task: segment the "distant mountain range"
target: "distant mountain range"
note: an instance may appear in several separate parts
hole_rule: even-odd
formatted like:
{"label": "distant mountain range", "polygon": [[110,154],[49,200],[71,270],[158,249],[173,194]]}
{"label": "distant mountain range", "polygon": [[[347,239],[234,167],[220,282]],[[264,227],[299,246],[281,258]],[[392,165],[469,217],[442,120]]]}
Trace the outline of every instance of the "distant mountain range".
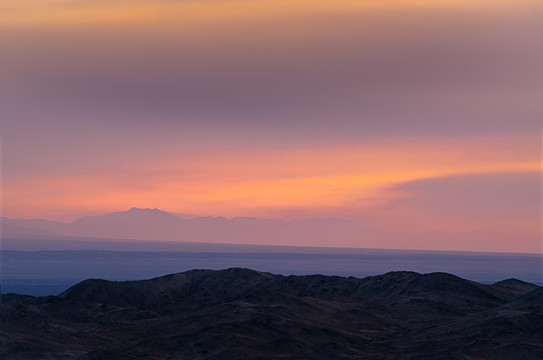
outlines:
{"label": "distant mountain range", "polygon": [[363,278],[315,275],[303,276],[284,276],[238,268],[224,270],[194,270],[141,281],[115,282],[94,279],[81,282],[58,296],[32,297],[7,294],[0,309],[0,358],[5,359],[151,360],[158,359],[199,359],[203,360],[260,359],[391,359],[439,359],[534,360],[543,358],[543,288],[514,279],[504,280],[491,285],[484,285],[444,273],[394,272]]}
{"label": "distant mountain range", "polygon": [[[8,240],[21,239],[42,239],[49,240],[69,237],[115,239],[122,239],[204,243],[297,246],[404,249],[412,249],[411,244],[417,244],[417,249],[436,250],[485,251],[518,252],[517,243],[529,244],[525,252],[538,253],[539,239],[532,234],[525,234],[513,229],[482,229],[470,232],[444,232],[404,233],[386,232],[350,221],[336,218],[316,219],[301,219],[290,221],[244,217],[228,219],[221,217],[199,217],[191,219],[185,219],[157,209],[147,209],[133,208],[127,211],[117,212],[104,215],[82,217],[70,223],[64,223],[40,219],[10,219],[3,217],[3,238]],[[491,248],[485,248],[489,243]]]}
{"label": "distant mountain range", "polygon": [[127,211],[110,213],[106,215],[82,217],[70,223],[64,223],[39,219],[14,219],[2,218],[4,226],[4,236],[13,238],[48,237],[52,235],[103,238],[197,242],[234,243],[277,245],[289,245],[306,242],[314,246],[324,246],[350,244],[354,241],[359,241],[361,246],[376,247],[383,236],[382,232],[350,221],[332,218],[324,219],[303,219],[287,222],[275,219],[261,219],[246,217],[227,219],[223,217],[200,217],[192,219],[184,219],[157,209],[145,209],[133,208]]}

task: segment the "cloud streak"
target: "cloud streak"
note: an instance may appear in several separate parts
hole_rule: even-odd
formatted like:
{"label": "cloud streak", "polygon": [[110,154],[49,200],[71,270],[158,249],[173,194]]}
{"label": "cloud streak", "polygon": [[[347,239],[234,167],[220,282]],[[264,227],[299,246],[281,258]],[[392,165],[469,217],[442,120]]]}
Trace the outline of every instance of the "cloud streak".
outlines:
{"label": "cloud streak", "polygon": [[348,217],[356,217],[360,206],[367,207],[376,203],[387,203],[407,192],[409,188],[398,188],[391,193],[388,189],[399,184],[420,180],[471,174],[528,173],[537,172],[540,167],[533,148],[538,145],[519,139],[504,140],[420,143],[378,143],[355,146],[327,147],[302,147],[286,149],[266,149],[262,148],[198,152],[121,164],[90,173],[76,173],[53,176],[43,176],[9,179],[6,183],[6,208],[22,212],[32,209],[33,213],[27,212],[27,217],[46,211],[51,204],[66,213],[76,213],[91,209],[98,213],[134,206],[146,207],[152,206],[179,213],[194,213],[199,215],[250,216],[266,216],[290,209],[306,209],[306,216],[312,214],[311,209],[349,209],[355,199],[362,199]]}

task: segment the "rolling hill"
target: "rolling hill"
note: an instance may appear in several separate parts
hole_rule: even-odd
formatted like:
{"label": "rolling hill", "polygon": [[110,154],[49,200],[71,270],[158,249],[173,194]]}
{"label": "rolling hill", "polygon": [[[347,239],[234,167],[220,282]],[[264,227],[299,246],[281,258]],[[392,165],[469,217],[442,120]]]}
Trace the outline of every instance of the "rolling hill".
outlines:
{"label": "rolling hill", "polygon": [[57,296],[37,297],[6,296],[0,310],[0,355],[5,359],[234,359],[538,359],[543,357],[543,312],[541,288],[518,280],[510,279],[491,285],[484,285],[445,273],[394,272],[363,278],[316,275],[298,276],[285,276],[239,268],[224,270],[193,270],[146,280],[114,282],[96,279],[85,280]]}

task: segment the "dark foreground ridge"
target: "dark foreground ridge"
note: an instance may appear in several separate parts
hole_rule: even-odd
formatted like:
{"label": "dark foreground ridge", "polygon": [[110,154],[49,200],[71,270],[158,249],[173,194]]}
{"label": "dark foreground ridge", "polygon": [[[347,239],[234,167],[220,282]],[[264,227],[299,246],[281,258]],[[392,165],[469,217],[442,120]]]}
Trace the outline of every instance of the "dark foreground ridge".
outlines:
{"label": "dark foreground ridge", "polygon": [[79,283],[58,296],[36,297],[6,295],[0,310],[0,359],[7,359],[151,360],[160,359],[212,360],[258,359],[497,359],[543,359],[543,288],[514,279],[504,280],[492,285],[484,285],[444,273],[391,272],[383,275],[362,278],[315,275],[307,276],[283,276],[237,268],[218,271],[196,270],[140,281],[115,282],[91,279]]}

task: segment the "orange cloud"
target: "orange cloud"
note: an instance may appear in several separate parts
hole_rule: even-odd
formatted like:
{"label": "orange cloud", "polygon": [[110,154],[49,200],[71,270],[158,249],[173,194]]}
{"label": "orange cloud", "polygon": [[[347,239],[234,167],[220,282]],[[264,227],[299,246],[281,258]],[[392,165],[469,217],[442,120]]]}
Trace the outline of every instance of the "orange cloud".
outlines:
{"label": "orange cloud", "polygon": [[[123,0],[107,1],[28,0],[4,0],[0,15],[0,24],[5,27],[72,26],[94,24],[116,24],[150,22],[156,23],[175,22],[183,26],[251,21],[258,21],[310,14],[317,15],[339,13],[351,13],[355,11],[414,9],[466,9],[471,10],[491,7],[493,11],[504,8],[508,10],[512,5],[510,1],[482,0],[475,1],[461,0],[443,0],[439,1],[427,0],[408,1],[398,0],[365,1],[351,0],[322,1],[310,0],[248,0],[170,1],[127,1]],[[534,6],[538,4],[535,0],[515,1],[516,6]]]}
{"label": "orange cloud", "polygon": [[234,149],[182,154],[138,162],[129,162],[97,172],[12,179],[5,180],[5,203],[6,215],[28,217],[55,217],[83,215],[90,212],[101,213],[128,208],[132,206],[157,207],[171,212],[204,215],[242,216],[276,216],[283,211],[285,215],[292,209],[306,209],[307,215],[318,209],[343,209],[343,215],[355,202],[357,208],[385,204],[407,194],[387,190],[395,185],[417,180],[462,175],[535,172],[539,171],[538,144],[522,139],[494,140],[474,140],[467,141],[408,143],[385,143],[330,147],[305,147],[286,149]]}

